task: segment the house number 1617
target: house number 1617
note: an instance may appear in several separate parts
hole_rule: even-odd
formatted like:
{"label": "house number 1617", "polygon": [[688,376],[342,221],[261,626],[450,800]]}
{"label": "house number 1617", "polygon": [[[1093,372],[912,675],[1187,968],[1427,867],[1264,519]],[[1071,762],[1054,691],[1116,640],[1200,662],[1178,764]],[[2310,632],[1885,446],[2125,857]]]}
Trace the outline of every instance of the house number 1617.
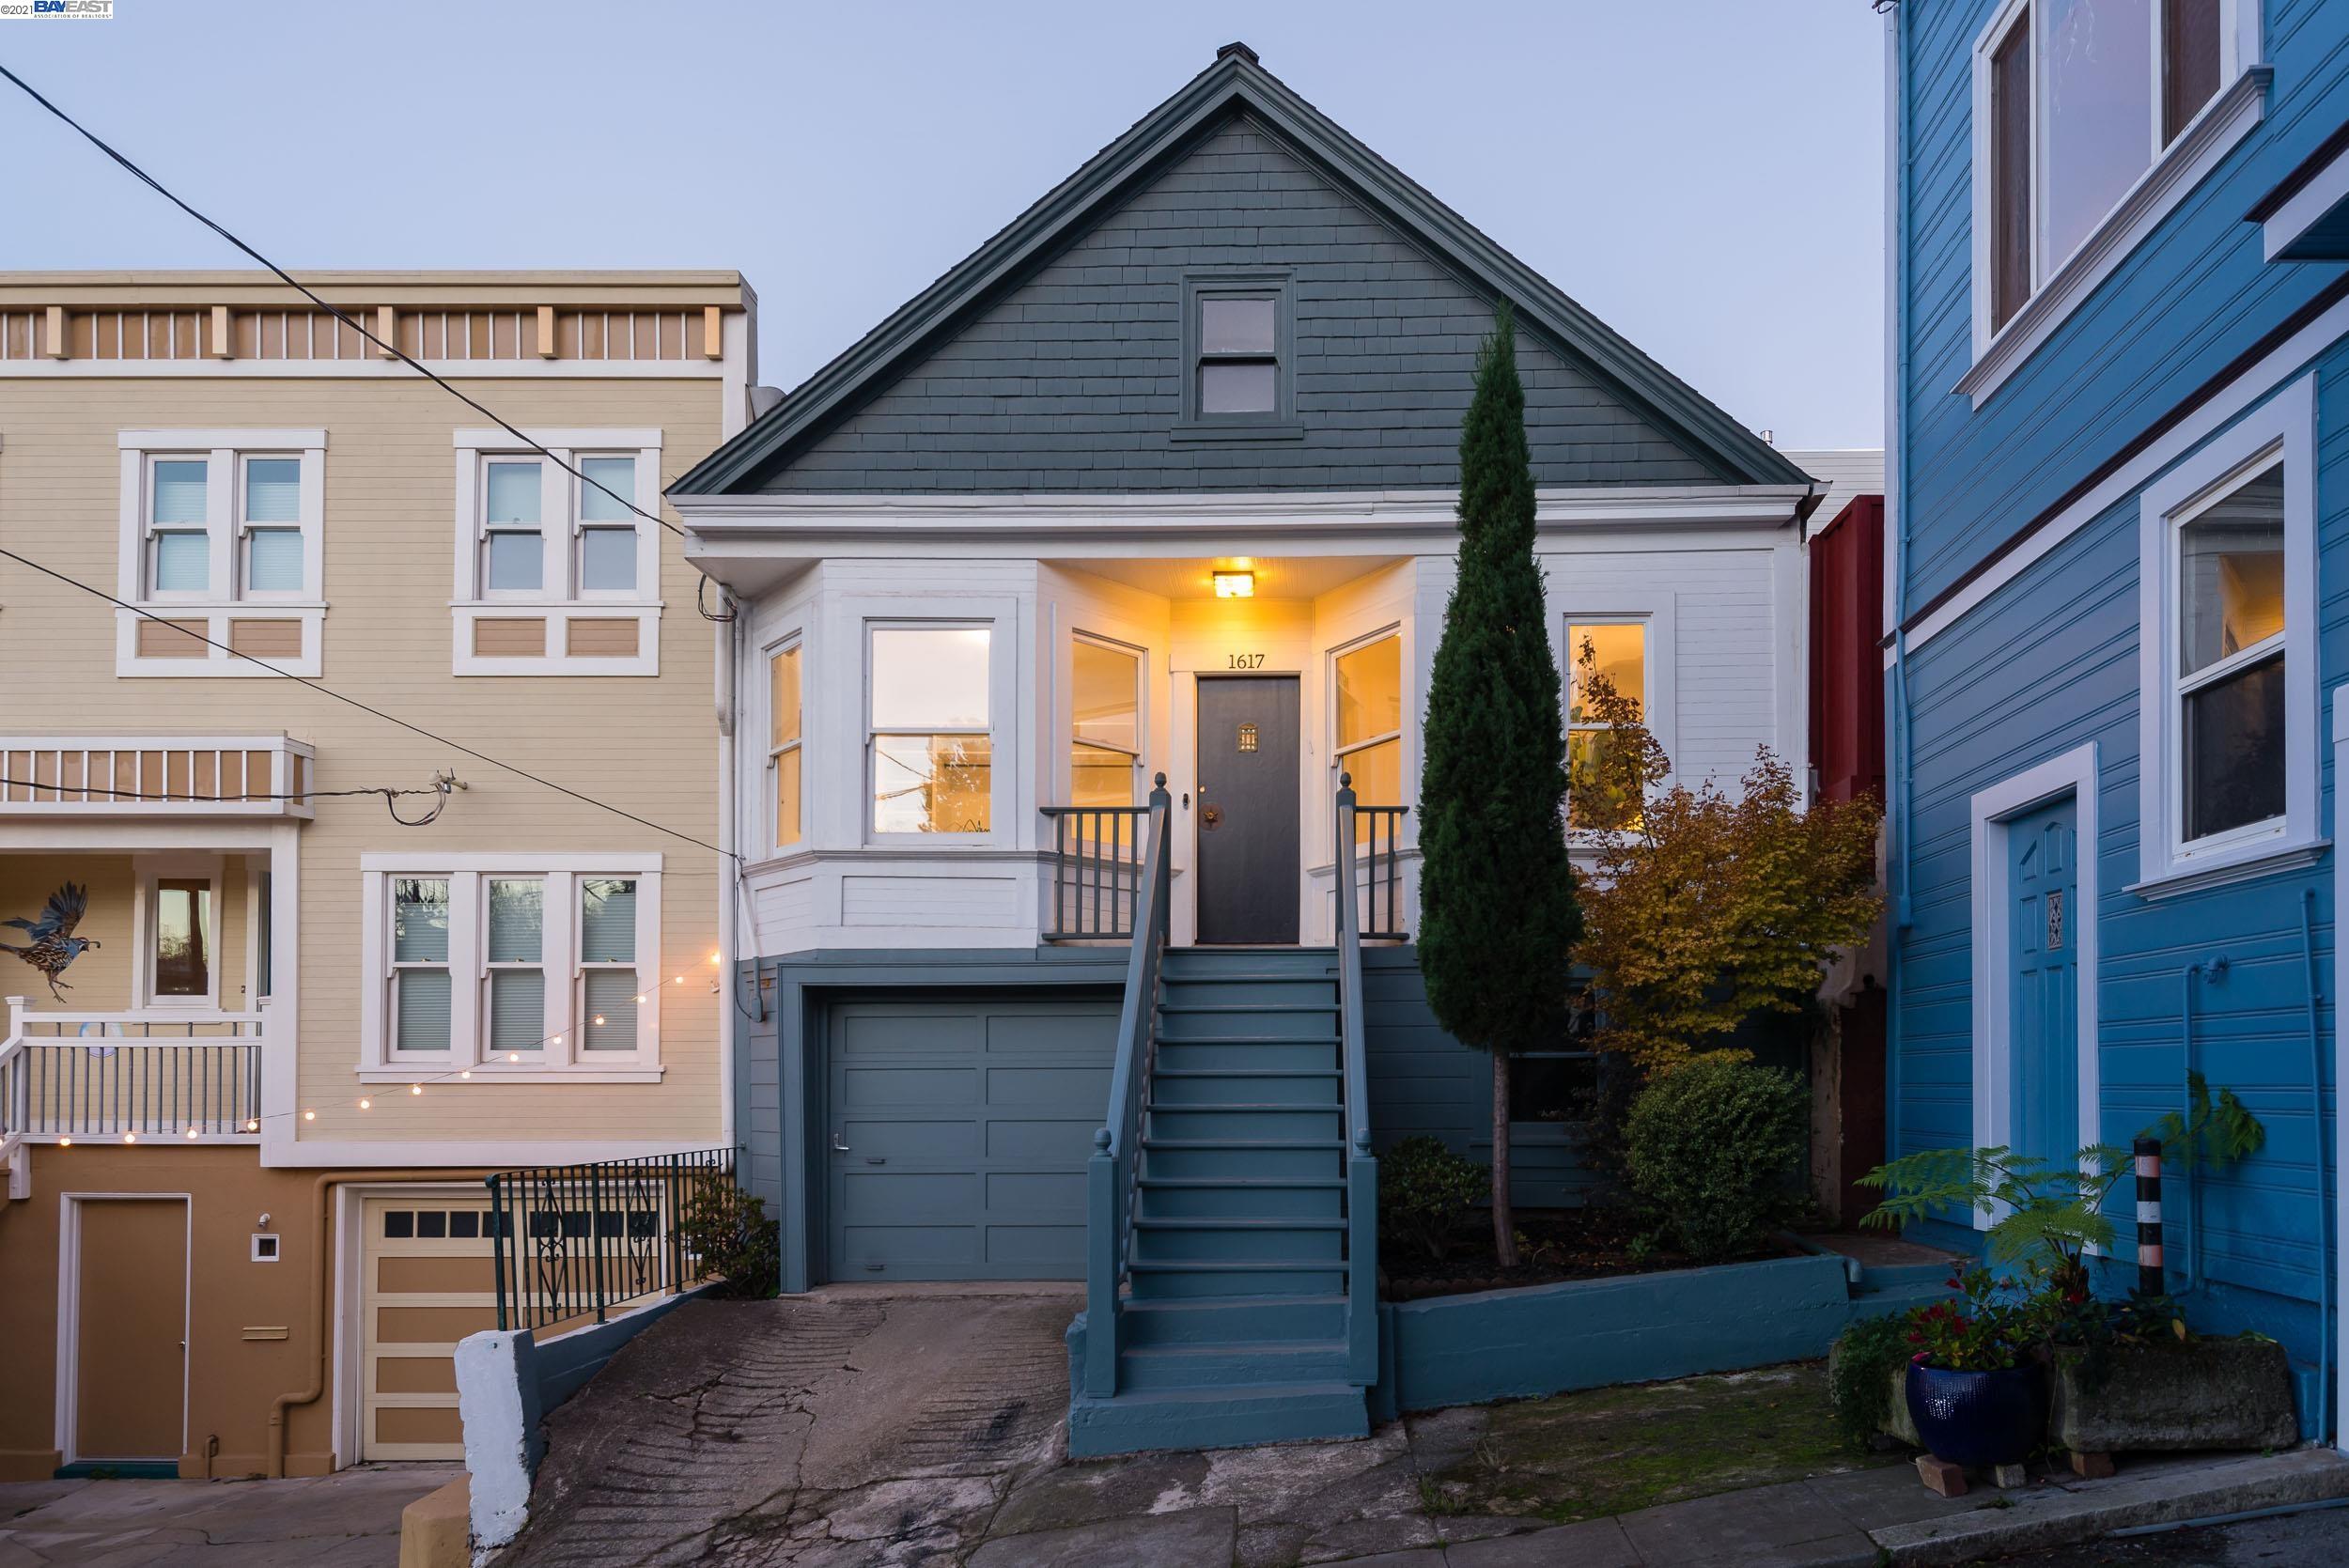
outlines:
{"label": "house number 1617", "polygon": [[1227,669],[1258,669],[1263,667],[1267,657],[1263,652],[1255,653],[1227,653]]}

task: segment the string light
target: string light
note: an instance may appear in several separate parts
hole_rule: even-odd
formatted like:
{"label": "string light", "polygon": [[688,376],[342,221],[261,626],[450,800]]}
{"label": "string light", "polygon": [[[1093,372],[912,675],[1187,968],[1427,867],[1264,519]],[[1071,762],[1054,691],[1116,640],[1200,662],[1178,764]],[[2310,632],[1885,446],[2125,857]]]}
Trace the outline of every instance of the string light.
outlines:
{"label": "string light", "polygon": [[371,1110],[371,1099],[366,1097],[362,1097],[358,1103],[361,1110]]}
{"label": "string light", "polygon": [[411,1089],[412,1095],[420,1095],[422,1092],[422,1088],[421,1084],[412,1084]]}
{"label": "string light", "polygon": [[633,999],[637,1004],[644,1004],[646,1001],[646,996],[640,994]]}
{"label": "string light", "polygon": [[675,984],[681,986],[685,981],[685,977],[681,974],[675,977]]}
{"label": "string light", "polygon": [[198,1137],[198,1129],[192,1126],[186,1129],[186,1138],[192,1141]]}
{"label": "string light", "polygon": [[459,1078],[465,1079],[470,1079],[472,1076],[472,1072],[470,1068],[459,1071]]}
{"label": "string light", "polygon": [[304,1121],[315,1121],[316,1117],[316,1113],[315,1110],[306,1110],[303,1112]]}
{"label": "string light", "polygon": [[61,1136],[58,1141],[58,1146],[63,1147],[70,1147],[73,1140],[69,1136]]}
{"label": "string light", "polygon": [[606,1020],[603,1016],[596,1016],[592,1021],[596,1026],[600,1027],[604,1025]]}
{"label": "string light", "polygon": [[123,1136],[123,1141],[128,1144],[136,1142],[136,1131],[126,1131]]}
{"label": "string light", "polygon": [[[509,1052],[508,1058],[509,1063],[518,1063],[520,1060],[519,1052]],[[557,1043],[559,1044],[559,1037],[557,1037]]]}
{"label": "string light", "polygon": [[257,1132],[259,1128],[259,1123],[258,1118],[248,1120],[245,1130],[249,1132]]}

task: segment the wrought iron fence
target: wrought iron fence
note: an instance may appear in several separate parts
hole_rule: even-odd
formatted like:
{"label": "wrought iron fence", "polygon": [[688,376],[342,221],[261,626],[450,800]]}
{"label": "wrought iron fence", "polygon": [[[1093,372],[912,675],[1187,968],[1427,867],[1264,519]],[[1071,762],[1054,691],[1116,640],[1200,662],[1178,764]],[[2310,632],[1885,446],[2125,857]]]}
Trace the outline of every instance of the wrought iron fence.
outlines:
{"label": "wrought iron fence", "polygon": [[716,1276],[719,1254],[737,1249],[733,1230],[746,1222],[735,1186],[735,1151],[711,1149],[661,1156],[509,1171],[488,1175],[494,1251],[498,1326],[501,1329],[578,1326],[605,1320],[610,1311],[683,1291]]}
{"label": "wrought iron fence", "polygon": [[1046,940],[1128,939],[1133,936],[1135,893],[1140,884],[1150,811],[1148,807],[1041,807],[1052,826],[1053,842],[1051,910]]}

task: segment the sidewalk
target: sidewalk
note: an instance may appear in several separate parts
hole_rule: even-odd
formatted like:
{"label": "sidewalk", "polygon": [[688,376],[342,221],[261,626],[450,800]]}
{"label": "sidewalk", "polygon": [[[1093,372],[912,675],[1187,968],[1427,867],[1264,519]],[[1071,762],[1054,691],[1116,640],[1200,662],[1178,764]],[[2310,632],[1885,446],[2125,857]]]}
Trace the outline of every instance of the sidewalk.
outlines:
{"label": "sidewalk", "polygon": [[450,1466],[402,1465],[350,1468],[327,1477],[273,1481],[82,1480],[0,1484],[0,1568],[45,1568],[52,1564],[93,1568],[393,1568],[399,1559],[399,1516],[405,1505],[462,1472]]}

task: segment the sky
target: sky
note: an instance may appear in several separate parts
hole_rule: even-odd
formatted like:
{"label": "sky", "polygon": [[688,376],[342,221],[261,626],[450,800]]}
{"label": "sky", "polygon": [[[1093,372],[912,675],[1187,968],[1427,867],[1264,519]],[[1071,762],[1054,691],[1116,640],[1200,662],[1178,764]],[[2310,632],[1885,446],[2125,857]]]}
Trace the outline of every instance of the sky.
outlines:
{"label": "sky", "polygon": [[[114,22],[29,21],[0,25],[0,59],[179,194],[288,268],[723,267],[741,270],[761,300],[760,380],[795,386],[1212,61],[1217,45],[1241,39],[1289,85],[1730,413],[1793,450],[1882,443],[1882,24],[1866,0],[1272,0],[1145,7],[1105,0],[792,0],[791,4],[401,0],[117,0]],[[218,267],[242,259],[0,81],[0,268]]]}

